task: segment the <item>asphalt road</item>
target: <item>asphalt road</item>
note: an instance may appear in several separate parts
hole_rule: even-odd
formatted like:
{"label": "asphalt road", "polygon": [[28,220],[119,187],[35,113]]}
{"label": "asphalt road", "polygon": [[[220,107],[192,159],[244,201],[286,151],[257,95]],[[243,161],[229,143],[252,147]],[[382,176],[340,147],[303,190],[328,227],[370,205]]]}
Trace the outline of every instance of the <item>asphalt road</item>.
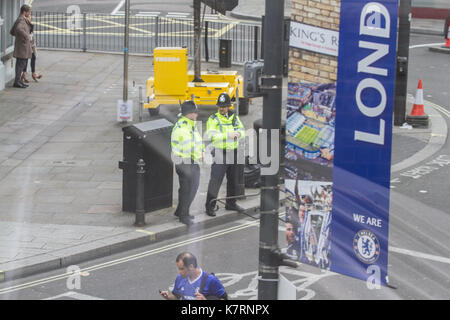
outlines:
{"label": "asphalt road", "polygon": [[[124,0],[105,0],[101,1],[81,0],[76,1],[68,0],[33,0],[32,4],[33,10],[57,12],[66,12],[68,7],[74,5],[79,6],[82,12],[111,13],[119,13],[124,11]],[[164,15],[171,13],[183,13],[192,14],[192,1],[181,0],[159,1],[137,0],[133,0],[130,5],[131,14],[137,14],[141,12],[151,12],[153,13],[158,12]],[[210,9],[205,13],[211,13]]]}
{"label": "asphalt road", "polygon": [[[110,52],[123,52],[125,21],[123,11],[117,10],[120,6],[116,3],[106,2],[70,3],[72,7],[66,6],[63,2],[58,5],[51,6],[51,1],[35,0],[32,17],[36,26],[35,34],[38,47],[45,48],[55,48]],[[156,8],[160,8],[162,11],[147,11],[152,9],[142,8],[146,11],[133,10],[130,19],[130,29],[129,52],[133,54],[151,54],[154,48],[160,46],[169,47],[188,47],[190,56],[193,56],[194,48],[194,37],[192,14],[188,11],[181,12],[182,5],[178,12],[163,11],[167,6],[152,4]],[[219,60],[219,43],[221,39],[232,40],[231,54],[233,62],[244,62],[248,60],[253,60],[255,56],[254,47],[255,36],[258,36],[260,44],[261,28],[253,25],[246,24],[215,15],[209,15],[205,13],[202,34],[202,57],[206,59],[206,48],[210,59]],[[208,37],[207,48],[204,38]],[[136,6],[140,3],[133,2]]]}
{"label": "asphalt road", "polygon": [[[443,43],[442,37],[434,36],[428,36],[412,35],[411,39],[410,60],[408,74],[409,81],[408,86],[408,94],[415,95],[419,77],[423,80],[424,99],[441,107],[438,110],[446,121],[449,128],[450,126],[450,91],[449,80],[450,60],[448,54],[428,51],[428,47],[422,47],[417,45],[437,43]],[[404,170],[393,175],[392,179],[399,181],[394,184],[396,192],[401,192],[402,194],[431,208],[439,210],[448,217],[450,213],[450,199],[448,196],[448,178],[450,175],[450,164],[445,164],[450,161],[438,161],[445,159],[450,159],[450,145],[447,139],[447,142],[438,153],[413,167]],[[431,117],[430,121],[434,121]]]}
{"label": "asphalt road", "polygon": [[450,111],[450,91],[449,78],[450,62],[449,55],[436,52],[429,51],[428,47],[417,47],[424,44],[443,43],[446,41],[442,36],[429,36],[412,34],[410,38],[410,57],[408,73],[408,93],[415,95],[419,78],[423,79],[424,93],[424,99],[444,107]]}
{"label": "asphalt road", "polygon": [[[177,254],[183,251],[193,252],[198,258],[201,267],[208,272],[214,272],[222,282],[232,300],[245,300],[257,298],[258,243],[259,231],[256,220],[246,219],[217,227],[201,231],[134,250],[81,264],[75,267],[79,275],[67,274],[68,269],[59,270],[0,285],[0,299],[49,299],[53,300],[118,299],[161,299],[158,289],[171,289],[177,272],[174,260]],[[450,299],[450,293],[448,275],[450,271],[450,264],[430,260],[401,253],[397,250],[390,253],[390,277],[397,289],[383,287],[378,289],[369,289],[365,282],[301,264],[297,269],[282,267],[279,272],[293,283],[297,291],[297,299],[353,299],[357,300],[382,299]],[[281,247],[285,245],[283,228],[280,226],[279,241]],[[403,226],[395,221],[392,232],[398,232]]]}

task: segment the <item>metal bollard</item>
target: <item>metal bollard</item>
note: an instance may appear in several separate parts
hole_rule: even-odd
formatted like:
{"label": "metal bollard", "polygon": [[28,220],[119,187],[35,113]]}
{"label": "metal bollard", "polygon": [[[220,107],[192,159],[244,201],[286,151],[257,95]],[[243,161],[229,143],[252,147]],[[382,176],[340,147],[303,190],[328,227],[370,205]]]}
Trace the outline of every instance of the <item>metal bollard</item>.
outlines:
{"label": "metal bollard", "polygon": [[144,195],[145,177],[145,163],[143,159],[139,159],[137,163],[136,188],[136,214],[135,227],[141,227],[145,226],[145,199]]}
{"label": "metal bollard", "polygon": [[143,118],[143,103],[144,105],[143,96],[143,87],[141,86],[139,86],[139,122],[142,122]]}

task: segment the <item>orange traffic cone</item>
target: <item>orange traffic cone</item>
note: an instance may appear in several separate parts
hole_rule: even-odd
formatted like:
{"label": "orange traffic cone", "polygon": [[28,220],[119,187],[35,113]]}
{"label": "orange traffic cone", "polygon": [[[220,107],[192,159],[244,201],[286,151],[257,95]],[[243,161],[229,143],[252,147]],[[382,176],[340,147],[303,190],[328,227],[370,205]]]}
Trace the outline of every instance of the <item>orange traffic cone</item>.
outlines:
{"label": "orange traffic cone", "polygon": [[415,99],[411,114],[406,116],[406,122],[414,127],[418,127],[427,128],[429,125],[429,119],[428,115],[424,113],[423,87],[422,80],[423,79],[419,79],[419,81]]}
{"label": "orange traffic cone", "polygon": [[446,48],[450,48],[450,24],[449,22],[448,27],[446,39],[446,43],[445,46]]}
{"label": "orange traffic cone", "polygon": [[424,107],[423,94],[423,90],[422,79],[419,79],[419,81],[414,104],[411,112],[411,116],[423,116],[424,114]]}

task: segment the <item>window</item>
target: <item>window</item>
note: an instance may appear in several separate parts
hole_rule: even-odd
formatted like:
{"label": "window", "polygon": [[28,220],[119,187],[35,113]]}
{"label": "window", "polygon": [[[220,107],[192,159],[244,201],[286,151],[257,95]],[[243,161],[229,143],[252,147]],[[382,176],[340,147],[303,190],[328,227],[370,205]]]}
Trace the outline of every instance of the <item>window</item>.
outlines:
{"label": "window", "polygon": [[20,9],[21,1],[9,0],[2,0],[0,3],[0,15],[4,21],[2,29],[1,41],[0,46],[0,52],[4,53],[9,47],[13,46],[13,41],[14,41],[13,37],[9,33],[9,32],[18,15],[19,9]]}

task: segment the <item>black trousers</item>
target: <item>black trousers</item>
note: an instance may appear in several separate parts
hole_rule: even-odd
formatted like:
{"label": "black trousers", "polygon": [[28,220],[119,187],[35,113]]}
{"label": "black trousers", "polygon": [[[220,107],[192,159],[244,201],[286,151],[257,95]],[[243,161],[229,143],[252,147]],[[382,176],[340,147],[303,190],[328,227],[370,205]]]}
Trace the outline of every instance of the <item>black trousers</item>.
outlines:
{"label": "black trousers", "polygon": [[21,78],[24,68],[26,68],[28,59],[16,58],[15,74],[15,78],[14,83],[16,84],[20,82]]}
{"label": "black trousers", "polygon": [[[229,197],[238,196],[239,172],[239,166],[236,162],[237,156],[237,149],[234,152],[234,162],[230,163],[227,163],[226,156],[220,157],[220,162],[218,163],[214,162],[211,167],[211,175],[208,187],[207,198],[206,206],[210,205],[213,209],[215,206],[217,201],[210,201],[213,199],[217,198],[218,194],[224,178],[226,174],[227,182],[227,187],[226,196]],[[226,204],[236,204],[236,199],[227,199]],[[217,150],[214,152],[224,152],[221,150]]]}
{"label": "black trousers", "polygon": [[198,164],[180,164],[175,166],[179,179],[178,201],[178,205],[176,209],[176,215],[181,218],[189,216],[189,210],[197,192],[199,186],[200,174],[200,168]]}
{"label": "black trousers", "polygon": [[[30,59],[31,69],[32,73],[35,73],[36,57],[34,53],[33,51],[32,56],[31,61]],[[27,61],[27,62],[23,71],[23,72],[27,72],[28,60]]]}

